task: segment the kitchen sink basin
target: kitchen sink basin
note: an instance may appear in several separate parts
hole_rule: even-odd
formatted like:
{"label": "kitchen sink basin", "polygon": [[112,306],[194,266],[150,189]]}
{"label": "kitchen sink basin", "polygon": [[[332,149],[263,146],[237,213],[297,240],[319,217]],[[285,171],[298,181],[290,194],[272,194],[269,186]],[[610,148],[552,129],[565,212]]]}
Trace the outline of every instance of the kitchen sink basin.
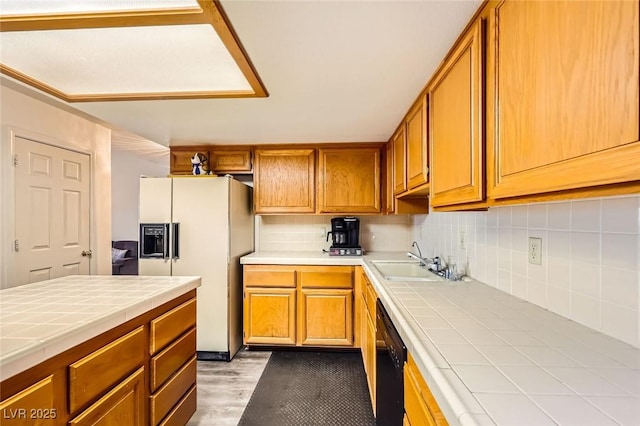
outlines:
{"label": "kitchen sink basin", "polygon": [[375,268],[381,273],[385,280],[390,281],[444,281],[443,278],[428,270],[418,262],[414,261],[371,261]]}

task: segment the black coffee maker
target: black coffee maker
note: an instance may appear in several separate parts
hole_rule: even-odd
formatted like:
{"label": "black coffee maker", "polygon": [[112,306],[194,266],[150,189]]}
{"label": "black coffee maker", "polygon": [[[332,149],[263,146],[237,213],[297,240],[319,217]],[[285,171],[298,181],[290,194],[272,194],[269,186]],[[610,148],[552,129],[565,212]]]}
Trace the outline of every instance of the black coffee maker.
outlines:
{"label": "black coffee maker", "polygon": [[359,219],[355,217],[336,217],[331,219],[331,224],[332,230],[327,233],[327,242],[330,234],[332,238],[332,244],[329,250],[329,255],[338,255],[357,256],[362,255],[362,250],[359,244]]}

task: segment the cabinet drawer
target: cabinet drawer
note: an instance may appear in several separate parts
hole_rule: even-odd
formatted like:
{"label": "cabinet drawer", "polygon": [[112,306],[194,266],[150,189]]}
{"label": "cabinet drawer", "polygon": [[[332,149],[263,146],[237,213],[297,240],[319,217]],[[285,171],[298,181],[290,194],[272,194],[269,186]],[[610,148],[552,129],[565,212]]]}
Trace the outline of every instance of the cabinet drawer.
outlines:
{"label": "cabinet drawer", "polygon": [[196,322],[196,299],[194,298],[173,309],[157,318],[151,321],[150,352],[153,355],[175,339],[187,330],[194,326]]}
{"label": "cabinet drawer", "polygon": [[350,266],[301,266],[297,268],[298,270],[298,278],[301,288],[340,288],[349,289],[353,288],[353,282],[354,268]]}
{"label": "cabinet drawer", "polygon": [[186,363],[180,370],[151,397],[151,425],[156,426],[182,398],[185,394],[196,382],[196,356]]}
{"label": "cabinet drawer", "polygon": [[193,328],[158,354],[151,359],[151,388],[152,392],[162,385],[168,378],[196,353],[196,330]]}
{"label": "cabinet drawer", "polygon": [[186,425],[189,420],[195,412],[197,407],[197,398],[196,385],[193,385],[189,391],[160,424],[160,426]]}
{"label": "cabinet drawer", "polygon": [[296,276],[295,267],[291,266],[275,265],[244,265],[244,275],[243,279],[245,287],[295,287],[296,283]]}
{"label": "cabinet drawer", "polygon": [[[7,399],[0,403],[0,411],[2,414],[2,425],[24,425],[32,410],[43,412],[42,417],[29,423],[34,426],[55,425],[57,416],[61,414],[54,411],[54,392],[53,375],[51,375]],[[46,414],[50,414],[49,418],[45,418]]]}
{"label": "cabinet drawer", "polygon": [[143,426],[144,422],[144,368],[140,367],[137,371],[92,405],[78,416],[69,422],[69,426],[104,425],[117,424],[135,426]]}
{"label": "cabinet drawer", "polygon": [[69,401],[71,414],[75,412],[120,381],[144,362],[146,341],[143,325],[131,332],[69,366]]}

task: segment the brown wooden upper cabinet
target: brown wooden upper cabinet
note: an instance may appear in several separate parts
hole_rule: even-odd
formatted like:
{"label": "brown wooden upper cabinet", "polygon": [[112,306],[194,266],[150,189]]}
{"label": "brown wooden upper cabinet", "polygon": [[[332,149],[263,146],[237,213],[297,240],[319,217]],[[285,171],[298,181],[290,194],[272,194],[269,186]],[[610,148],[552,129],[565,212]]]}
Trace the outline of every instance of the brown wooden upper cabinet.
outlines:
{"label": "brown wooden upper cabinet", "polygon": [[381,213],[381,203],[380,148],[359,148],[331,148],[318,150],[319,159],[318,174],[318,212],[323,213]]}
{"label": "brown wooden upper cabinet", "polygon": [[505,1],[494,8],[493,25],[489,27],[490,46],[495,46],[495,64],[488,80],[487,93],[496,96],[488,99],[487,120],[495,124],[495,131],[487,133],[489,152],[495,156],[490,166],[495,169],[488,189],[491,198],[511,197],[640,180],[639,65],[639,1],[574,2],[570,1],[536,2]]}
{"label": "brown wooden upper cabinet", "polygon": [[394,163],[393,172],[394,194],[399,195],[407,190],[406,170],[406,123],[403,121],[398,129],[392,138],[391,142],[392,146]]}
{"label": "brown wooden upper cabinet", "polygon": [[430,84],[428,89],[430,118],[429,127],[432,150],[431,204],[435,207],[482,201],[484,197],[485,177],[484,168],[483,120],[483,20],[478,20],[466,33]]}
{"label": "brown wooden upper cabinet", "polygon": [[213,146],[190,146],[186,147],[170,147],[170,173],[174,175],[179,175],[192,174],[192,166],[191,159],[195,153],[202,153],[207,159],[205,165],[205,169],[219,175],[226,174],[244,174],[252,172],[251,157],[251,151],[250,147],[240,147],[232,149],[220,149]]}
{"label": "brown wooden upper cabinet", "polygon": [[315,213],[315,149],[260,149],[255,151],[254,176],[254,208],[256,214],[291,213]]}
{"label": "brown wooden upper cabinet", "polygon": [[217,174],[246,174],[252,172],[251,155],[251,150],[248,148],[235,150],[225,149],[224,150],[214,149],[210,150],[210,166],[212,171]]}
{"label": "brown wooden upper cabinet", "polygon": [[423,93],[417,102],[409,112],[406,119],[406,169],[407,189],[410,190],[429,182],[429,169],[427,139],[427,108],[426,97]]}
{"label": "brown wooden upper cabinet", "polygon": [[[185,175],[192,174],[192,167],[191,158],[198,152],[203,154],[208,159],[210,158],[209,151],[200,147],[177,148],[171,147],[170,150],[170,174],[177,175]],[[208,168],[209,164],[205,167]]]}

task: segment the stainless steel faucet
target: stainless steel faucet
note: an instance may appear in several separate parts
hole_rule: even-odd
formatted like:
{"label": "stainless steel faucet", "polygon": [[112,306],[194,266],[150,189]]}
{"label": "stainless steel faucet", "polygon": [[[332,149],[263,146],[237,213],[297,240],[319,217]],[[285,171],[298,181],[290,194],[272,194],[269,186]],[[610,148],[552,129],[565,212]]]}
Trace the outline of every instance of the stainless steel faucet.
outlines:
{"label": "stainless steel faucet", "polygon": [[418,255],[422,260],[422,254],[419,246],[417,242],[417,241],[414,240],[412,243],[412,247],[415,247],[418,251]]}
{"label": "stainless steel faucet", "polygon": [[435,257],[431,259],[423,257],[417,241],[413,241],[411,246],[416,248],[418,252],[418,255],[410,251],[406,255],[419,261],[421,265],[426,267],[431,270],[438,273],[441,269],[441,261],[439,257]]}

